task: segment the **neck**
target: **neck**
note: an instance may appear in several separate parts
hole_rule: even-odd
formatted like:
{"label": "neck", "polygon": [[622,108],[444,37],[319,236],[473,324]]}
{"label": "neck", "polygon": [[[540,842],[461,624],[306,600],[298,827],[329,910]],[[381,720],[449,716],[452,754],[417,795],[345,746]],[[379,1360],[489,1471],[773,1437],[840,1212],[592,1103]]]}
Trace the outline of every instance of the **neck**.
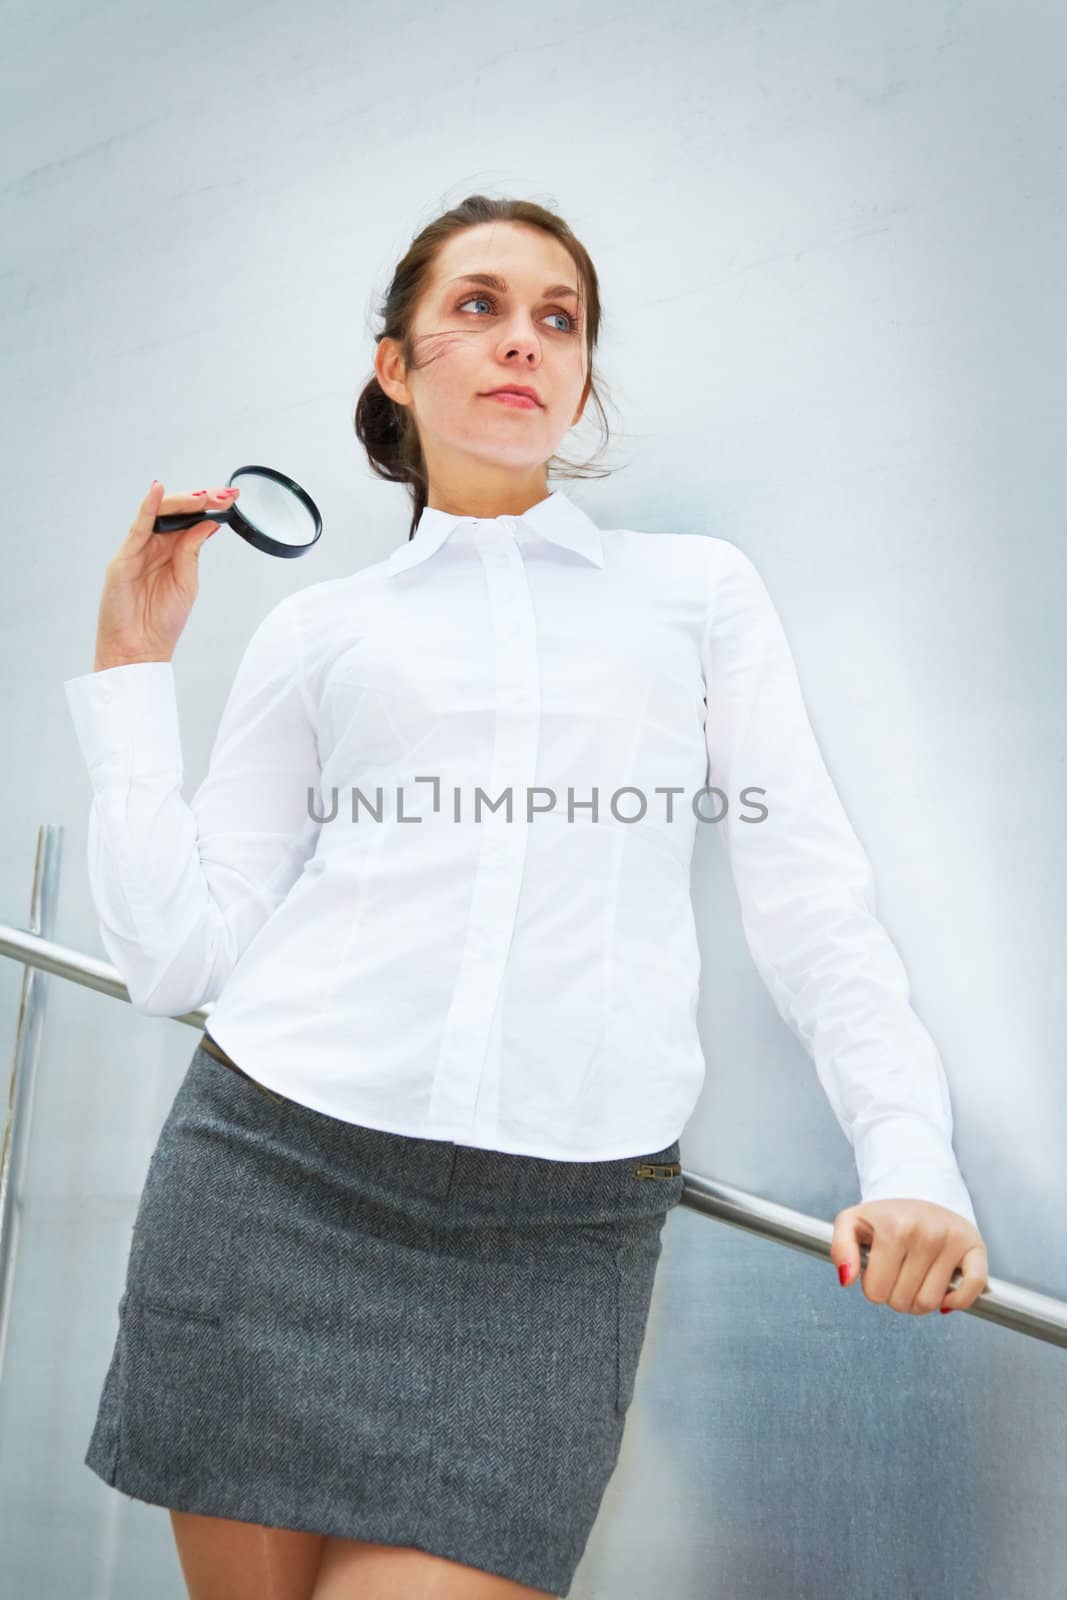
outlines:
{"label": "neck", "polygon": [[504,515],[520,516],[548,497],[550,491],[543,467],[537,474],[516,481],[514,474],[488,474],[475,480],[470,479],[449,481],[436,477],[430,478],[427,505],[448,515],[489,519]]}

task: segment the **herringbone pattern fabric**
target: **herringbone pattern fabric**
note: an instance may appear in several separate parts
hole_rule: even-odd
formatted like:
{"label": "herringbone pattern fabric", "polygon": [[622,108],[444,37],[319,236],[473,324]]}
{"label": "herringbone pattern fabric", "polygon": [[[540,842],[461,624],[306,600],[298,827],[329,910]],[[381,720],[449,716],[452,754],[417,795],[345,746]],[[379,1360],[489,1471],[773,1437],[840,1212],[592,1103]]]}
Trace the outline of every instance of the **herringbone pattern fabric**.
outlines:
{"label": "herringbone pattern fabric", "polygon": [[127,1495],[167,1507],[422,1548],[565,1597],[617,1460],[643,1340],[666,1216],[682,1196],[678,1145],[607,1162],[561,1162],[369,1129],[273,1095],[199,1045],[160,1133],[134,1226],[116,1341],[85,1461],[94,1472]]}

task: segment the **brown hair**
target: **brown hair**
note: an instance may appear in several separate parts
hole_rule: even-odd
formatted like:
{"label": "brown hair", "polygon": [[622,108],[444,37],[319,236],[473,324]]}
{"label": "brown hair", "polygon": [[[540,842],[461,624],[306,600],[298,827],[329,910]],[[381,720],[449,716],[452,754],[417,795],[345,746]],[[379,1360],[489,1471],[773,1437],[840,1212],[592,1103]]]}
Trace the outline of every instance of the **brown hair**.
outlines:
{"label": "brown hair", "polygon": [[[415,236],[406,254],[398,264],[380,310],[384,325],[374,342],[389,337],[398,340],[408,369],[417,365],[410,331],[417,305],[428,282],[436,255],[448,238],[466,228],[493,221],[508,221],[542,228],[564,245],[578,268],[580,297],[585,309],[585,332],[589,379],[589,397],[599,416],[603,436],[601,450],[611,435],[593,371],[593,356],[601,320],[598,278],[590,256],[562,218],[533,201],[495,198],[474,194],[433,220]],[[428,489],[425,465],[412,408],[395,403],[383,390],[374,374],[359,395],[354,414],[355,432],[366,450],[371,469],[381,478],[409,485],[413,509],[408,538],[413,538],[419,519],[427,503]],[[603,477],[609,474],[590,469],[595,456],[581,464],[553,456],[547,465],[550,472],[555,462],[569,477]]]}

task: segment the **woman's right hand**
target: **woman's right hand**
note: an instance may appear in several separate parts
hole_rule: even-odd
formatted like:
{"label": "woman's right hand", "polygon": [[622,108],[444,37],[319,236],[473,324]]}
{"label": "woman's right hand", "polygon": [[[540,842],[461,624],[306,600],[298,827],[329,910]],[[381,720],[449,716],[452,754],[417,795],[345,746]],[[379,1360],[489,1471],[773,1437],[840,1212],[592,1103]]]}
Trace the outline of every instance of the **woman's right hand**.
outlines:
{"label": "woman's right hand", "polygon": [[[198,593],[198,559],[202,545],[221,524],[211,519],[210,511],[232,505],[240,492],[236,488],[165,495],[163,485],[155,481],[142,502],[126,538],[108,565],[99,611],[94,671],[136,662],[170,661]],[[204,519],[178,533],[156,534],[152,529],[156,516],[194,511],[203,508]]]}

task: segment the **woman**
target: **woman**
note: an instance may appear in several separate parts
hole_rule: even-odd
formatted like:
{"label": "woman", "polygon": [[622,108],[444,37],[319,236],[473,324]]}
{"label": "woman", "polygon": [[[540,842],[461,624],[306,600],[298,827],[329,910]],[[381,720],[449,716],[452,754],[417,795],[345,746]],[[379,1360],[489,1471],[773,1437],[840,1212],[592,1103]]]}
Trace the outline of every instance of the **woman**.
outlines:
{"label": "woman", "polygon": [[[596,394],[592,366],[601,310],[594,267],[566,224],[537,204],[472,197],[422,231],[395,272],[355,426],[375,472],[412,489],[410,541],[385,561],[288,595],[255,630],[227,702],[204,784],[185,805],[171,660],[197,591],[197,560],[226,491],[167,494],[154,482],[106,576],[94,671],[65,686],[94,784],[89,863],[102,936],[138,1010],[171,1017],[216,1002],[154,1152],[135,1225],[116,1344],[86,1462],[110,1485],[169,1510],[193,1599],[566,1595],[619,1453],[667,1216],[683,1192],[678,1137],[704,1080],[695,1016],[699,965],[688,879],[696,820],[720,820],[752,952],[783,1016],[806,1043],[859,1166],[863,1203],[837,1216],[832,1254],[845,1283],[858,1277],[860,1241],[870,1244],[867,1297],[921,1315],[945,1299],[967,1306],[985,1286],[986,1255],[951,1145],[951,1114],[941,1061],[909,1003],[904,968],[874,915],[869,867],[819,758],[781,626],[752,562],[726,540],[601,529],[546,479],[553,452]],[[153,518],[201,505],[206,516],[180,537],[153,537]]]}

